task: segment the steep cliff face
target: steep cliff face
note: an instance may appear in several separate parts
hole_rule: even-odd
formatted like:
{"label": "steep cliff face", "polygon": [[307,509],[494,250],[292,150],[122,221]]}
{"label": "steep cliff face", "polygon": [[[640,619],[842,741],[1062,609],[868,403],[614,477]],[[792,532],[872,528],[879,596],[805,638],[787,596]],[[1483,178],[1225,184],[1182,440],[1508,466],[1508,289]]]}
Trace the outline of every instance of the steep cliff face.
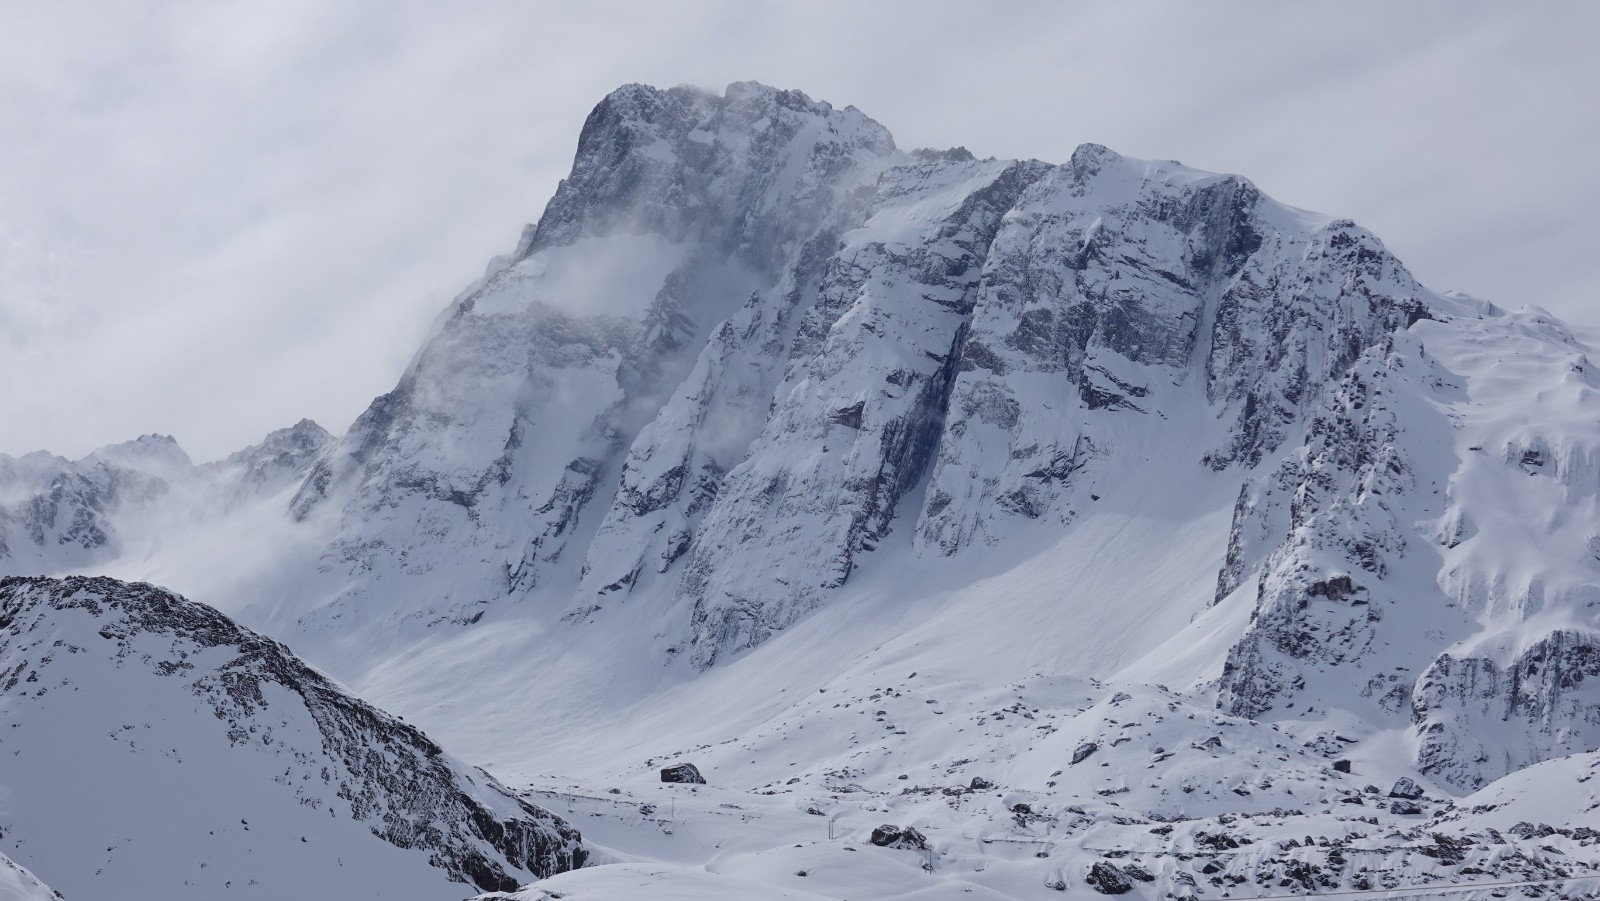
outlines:
{"label": "steep cliff face", "polygon": [[[402,622],[466,621],[494,597],[525,593],[552,579],[574,579],[586,548],[567,552],[580,530],[586,542],[614,497],[625,451],[684,381],[708,340],[726,345],[732,335],[723,323],[743,307],[761,306],[743,327],[781,341],[791,314],[816,289],[804,263],[824,252],[853,209],[852,198],[896,153],[887,132],[853,109],[839,111],[797,93],[736,84],[722,98],[689,89],[622,88],[599,105],[585,124],[572,174],[513,254],[453,305],[396,390],[376,401],[294,500],[295,515],[308,519],[333,496],[341,524],[323,568],[330,572],[429,574],[452,569],[428,604],[401,605],[392,615]],[[677,497],[677,475],[654,487],[641,459],[625,477],[624,508],[656,513]],[[739,383],[714,389],[737,395],[766,387],[760,367],[732,374]],[[690,468],[727,466],[729,452],[711,451]],[[476,568],[463,585],[459,564],[465,554]],[[606,558],[603,586],[622,576]],[[717,423],[737,431],[737,413]]]}
{"label": "steep cliff face", "polygon": [[1593,428],[1581,422],[1595,397],[1579,340],[1538,313],[1514,314],[1455,305],[1449,322],[1426,322],[1363,356],[1307,428],[1304,447],[1281,462],[1272,478],[1248,480],[1238,499],[1228,555],[1217,582],[1219,601],[1237,589],[1258,598],[1250,629],[1230,653],[1221,683],[1221,705],[1244,716],[1279,715],[1295,705],[1366,711],[1376,719],[1408,713],[1418,733],[1420,770],[1467,790],[1540,760],[1595,748],[1600,695],[1593,681],[1597,564],[1588,530],[1573,527],[1595,509]]}
{"label": "steep cliff face", "polygon": [[1448,651],[1433,661],[1418,679],[1412,702],[1421,740],[1417,763],[1423,772],[1464,787],[1478,788],[1490,779],[1547,759],[1594,750],[1600,743],[1600,637],[1594,631],[1564,630],[1552,632],[1509,654],[1510,664],[1501,667],[1501,655],[1454,655]]}
{"label": "steep cliff face", "polygon": [[1288,431],[1319,392],[1341,378],[1367,349],[1386,343],[1394,333],[1430,316],[1430,304],[1440,304],[1374,236],[1347,220],[1333,220],[1308,233],[1267,226],[1274,239],[1256,251],[1224,293],[1218,306],[1206,367],[1208,399],[1225,405],[1237,418],[1226,445],[1207,456],[1208,464],[1219,467],[1239,462],[1253,467],[1281,446]]}
{"label": "steep cliff face", "polygon": [[[1390,341],[1367,351],[1308,420],[1303,445],[1285,458],[1268,478],[1247,483],[1236,505],[1228,557],[1218,578],[1218,601],[1237,590],[1254,593],[1255,607],[1246,637],[1230,651],[1220,684],[1220,706],[1238,715],[1256,717],[1296,704],[1348,707],[1356,700],[1338,687],[1352,680],[1363,686],[1362,694],[1390,715],[1408,710],[1410,685],[1433,643],[1417,632],[1423,623],[1461,635],[1466,624],[1407,556],[1418,537],[1406,518],[1413,510],[1437,508],[1436,460],[1420,460],[1409,437],[1448,425],[1438,414],[1417,403],[1416,391],[1438,376],[1413,340],[1408,350]],[[1252,574],[1248,560],[1260,558]]]}
{"label": "steep cliff face", "polygon": [[891,171],[880,183],[870,219],[846,236],[790,349],[789,364],[764,427],[741,463],[727,475],[689,550],[680,593],[693,604],[693,658],[700,666],[758,644],[820,604],[826,593],[843,585],[862,556],[887,537],[902,501],[927,471],[936,450],[957,358],[993,237],[1017,198],[1047,168],[1041,165],[937,157]]}
{"label": "steep cliff face", "polygon": [[1096,145],[1086,145],[1033,186],[1010,214],[992,252],[960,358],[938,459],[918,527],[918,541],[930,551],[951,556],[969,545],[990,546],[1003,542],[1018,522],[1042,519],[1062,525],[1091,492],[1073,490],[1091,481],[1093,462],[1117,451],[1118,435],[1159,428],[1143,418],[1166,419],[1164,409],[1194,401],[1172,390],[1197,380],[1190,372],[1223,287],[1259,247],[1258,192],[1240,179],[1209,176],[1175,165],[1128,160]]}
{"label": "steep cliff face", "polygon": [[[703,665],[758,643],[819,605],[902,518],[923,552],[954,555],[967,545],[998,546],[1036,519],[1062,524],[1116,486],[1097,481],[1096,461],[1137,454],[1144,445],[1213,436],[1219,447],[1196,446],[1193,461],[1217,469],[1255,466],[1279,448],[1326,386],[1344,376],[1360,353],[1425,315],[1427,293],[1369,236],[1347,223],[1322,220],[1274,204],[1243,180],[1125,159],[1101,147],[1085,146],[1061,167],[937,159],[885,173],[865,224],[844,236],[833,271],[790,348],[790,363],[763,432],[718,488],[693,539],[679,592],[693,607],[692,659]],[[1195,433],[1196,407],[1210,408],[1223,425]],[[899,508],[914,488],[925,492],[919,508]],[[992,183],[968,174],[973,167],[1004,173]],[[883,248],[906,247],[912,266]]]}
{"label": "steep cliff face", "polygon": [[585,853],[576,831],[546,812],[511,797],[491,778],[452,759],[421,732],[351,696],[270,640],[240,628],[219,613],[153,587],[101,578],[8,578],[0,582],[0,692],[6,696],[0,745],[8,758],[3,834],[10,852],[76,896],[212,898],[227,887],[250,897],[277,898],[312,892],[376,891],[386,897],[440,897],[455,882],[485,890],[506,889],[583,864]]}

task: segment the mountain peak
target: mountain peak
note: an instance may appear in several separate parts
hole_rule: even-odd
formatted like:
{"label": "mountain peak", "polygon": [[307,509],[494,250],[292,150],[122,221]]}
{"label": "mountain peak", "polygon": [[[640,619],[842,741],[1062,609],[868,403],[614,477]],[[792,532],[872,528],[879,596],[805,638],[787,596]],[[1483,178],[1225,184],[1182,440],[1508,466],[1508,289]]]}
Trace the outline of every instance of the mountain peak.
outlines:
{"label": "mountain peak", "polygon": [[167,475],[193,467],[192,461],[173,436],[162,434],[150,433],[131,440],[101,447],[87,455],[81,462],[100,463],[147,471],[157,475]]}
{"label": "mountain peak", "polygon": [[874,171],[896,150],[888,130],[853,108],[841,111],[798,92],[751,82],[734,82],[722,96],[689,86],[662,89],[642,84],[628,84],[608,94],[589,114],[581,131],[571,173],[563,181],[536,226],[526,231],[510,259],[511,266],[540,249],[570,244],[585,235],[653,232],[677,243],[698,229],[729,229],[767,194],[769,205],[785,192],[824,189],[853,170]]}
{"label": "mountain peak", "polygon": [[270,432],[259,444],[236,453],[236,455],[260,448],[293,448],[317,450],[336,440],[334,436],[316,422],[308,418],[303,418],[293,425]]}
{"label": "mountain peak", "polygon": [[1075,148],[1069,159],[1069,165],[1084,167],[1104,164],[1123,160],[1124,157],[1102,144],[1091,142],[1085,142]]}

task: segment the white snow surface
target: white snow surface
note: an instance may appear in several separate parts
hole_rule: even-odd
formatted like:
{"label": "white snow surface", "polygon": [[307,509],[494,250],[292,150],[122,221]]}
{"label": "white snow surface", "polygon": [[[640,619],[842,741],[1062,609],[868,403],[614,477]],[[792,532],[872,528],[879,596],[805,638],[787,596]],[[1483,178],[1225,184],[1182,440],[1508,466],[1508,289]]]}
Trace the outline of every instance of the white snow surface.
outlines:
{"label": "white snow surface", "polygon": [[29,871],[3,855],[0,855],[0,897],[9,901],[60,901],[61,896],[42,883]]}
{"label": "white snow surface", "polygon": [[[1419,285],[1374,236],[1354,224],[1278,205],[1245,180],[1083,146],[1065,164],[975,159],[963,150],[902,152],[870,118],[786,91],[740,83],[722,95],[628,85],[603,101],[584,128],[572,174],[517,248],[452,304],[400,383],[336,441],[233,508],[205,498],[107,508],[108,542],[78,551],[58,519],[42,544],[1,532],[3,571],[95,571],[169,584],[261,630],[576,824],[608,863],[548,879],[519,898],[799,898],[1088,897],[1096,861],[1147,869],[1135,897],[1215,897],[1581,876],[1600,860],[1579,782],[1600,740],[1600,377],[1591,361],[1600,333]],[[47,489],[65,460],[0,459],[0,529]],[[875,847],[866,838],[884,823],[917,828],[931,852]],[[170,448],[102,455],[107,464],[176,466]],[[660,766],[696,763],[709,786],[661,785]],[[1507,832],[1523,820],[1567,829],[1556,837]],[[1402,777],[1417,782],[1422,799],[1387,797]],[[1595,884],[1575,881],[1552,891],[1582,898]]]}

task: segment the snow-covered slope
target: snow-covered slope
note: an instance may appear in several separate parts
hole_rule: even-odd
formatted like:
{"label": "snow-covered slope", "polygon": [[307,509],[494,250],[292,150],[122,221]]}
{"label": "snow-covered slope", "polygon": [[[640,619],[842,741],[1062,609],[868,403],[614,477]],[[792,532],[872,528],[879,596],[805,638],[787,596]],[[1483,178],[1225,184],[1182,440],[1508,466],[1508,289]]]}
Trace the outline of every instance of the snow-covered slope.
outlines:
{"label": "snow-covered slope", "polygon": [[[1184,841],[1230,817],[1271,815],[1300,842],[1249,858],[1249,881],[1280,880],[1310,835],[1345,842],[1352,831],[1423,834],[1412,812],[1354,827],[1369,781],[1418,780],[1442,817],[1455,797],[1600,746],[1600,401],[1591,331],[1421,286],[1371,232],[1273,201],[1247,181],[1082,145],[1063,163],[976,159],[963,149],[903,151],[865,114],[744,82],[721,94],[630,85],[603,99],[584,126],[571,174],[520,243],[446,309],[403,377],[336,442],[279,440],[223,482],[283,486],[187,532],[167,516],[140,520],[53,514],[42,546],[84,549],[27,565],[45,571],[85,567],[172,585],[213,601],[510,780],[584,789],[649,780],[660,760],[699,760],[720,792],[835,806],[867,830],[880,812],[920,820],[962,867],[985,860],[951,849],[992,825],[1043,841],[1014,804],[1102,820],[1181,821],[1163,853],[1195,853]],[[1016,879],[981,884],[1016,898],[1052,881],[1083,890],[1096,838],[1049,838],[1064,861],[1017,856]],[[645,878],[652,860],[706,867],[712,858],[661,851],[649,823],[595,813],[637,859],[635,870],[565,876],[568,883]],[[1375,850],[1364,875],[1319,859],[1316,886],[1442,876]],[[979,760],[1002,797],[943,793]],[[752,855],[789,843],[792,822],[763,814]],[[1187,868],[1188,894],[1218,894],[1232,877]],[[1509,875],[1552,871],[1548,863],[1465,862]],[[794,862],[779,854],[735,879],[768,877]],[[6,462],[8,474],[48,469],[33,456]],[[1067,763],[1092,744],[1094,765]]]}
{"label": "snow-covered slope", "polygon": [[152,587],[100,578],[12,578],[0,581],[0,744],[7,765],[0,775],[0,831],[7,855],[48,876],[67,896],[138,899],[335,897],[446,898],[477,889],[508,888],[583,864],[586,855],[576,831],[546,811],[512,798],[493,779],[454,760],[416,729],[351,697],[273,641],[241,629],[219,613]]}
{"label": "snow-covered slope", "polygon": [[4,855],[0,855],[0,898],[4,898],[8,901],[61,901],[61,896],[42,883],[33,874]]}

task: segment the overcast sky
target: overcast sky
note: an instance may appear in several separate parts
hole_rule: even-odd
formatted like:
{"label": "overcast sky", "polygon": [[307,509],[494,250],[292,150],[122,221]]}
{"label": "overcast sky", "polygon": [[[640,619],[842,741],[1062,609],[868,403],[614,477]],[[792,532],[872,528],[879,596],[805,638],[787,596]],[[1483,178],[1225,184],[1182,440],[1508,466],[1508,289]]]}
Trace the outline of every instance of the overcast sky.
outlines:
{"label": "overcast sky", "polygon": [[1431,288],[1461,290],[1513,306],[1533,302],[1574,320],[1600,323],[1600,166],[1594,159],[1600,128],[1600,3],[1409,3],[974,2],[428,3],[303,0],[209,3],[0,1],[0,453],[45,449],[72,456],[149,431],[174,434],[198,461],[217,457],[307,415],[339,433],[375,395],[390,389],[438,311],[534,218],[568,166],[585,113],[606,91],[629,81],[714,87],[751,78],[861,109],[889,127],[902,147],[964,145],[977,154],[1064,161],[1079,142],[1246,176],[1282,202],[1354,219],[1376,231]]}

